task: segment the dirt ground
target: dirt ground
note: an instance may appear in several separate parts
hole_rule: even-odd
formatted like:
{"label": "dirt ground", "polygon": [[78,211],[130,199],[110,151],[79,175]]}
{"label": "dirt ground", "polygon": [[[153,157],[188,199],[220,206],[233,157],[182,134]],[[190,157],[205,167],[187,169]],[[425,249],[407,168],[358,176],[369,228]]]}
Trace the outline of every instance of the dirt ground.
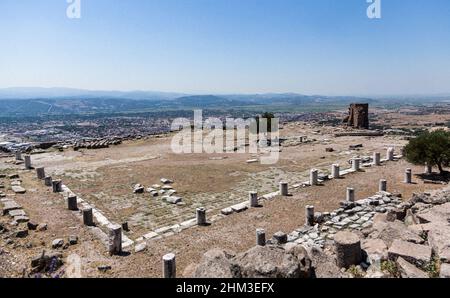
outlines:
{"label": "dirt ground", "polygon": [[[301,136],[307,136],[312,142],[283,147],[278,163],[271,165],[263,165],[259,163],[246,164],[246,161],[262,155],[248,153],[238,154],[174,154],[171,150],[171,135],[130,142],[106,149],[54,152],[36,155],[33,159],[36,166],[44,166],[48,174],[61,179],[76,193],[100,210],[110,219],[117,222],[128,222],[131,227],[130,238],[137,238],[151,231],[162,227],[179,223],[192,218],[197,207],[205,207],[209,213],[216,214],[222,209],[246,200],[249,191],[257,191],[260,195],[276,191],[279,182],[285,180],[294,185],[307,179],[310,169],[314,167],[329,173],[331,163],[341,163],[343,168],[348,167],[348,160],[355,155],[372,155],[374,151],[380,151],[384,156],[387,146],[401,147],[405,142],[397,138],[383,138],[351,137],[333,138],[334,129],[329,127],[314,127],[300,123],[292,123],[284,126],[280,136],[295,139]],[[154,184],[159,184],[162,177],[174,180],[173,186],[179,196],[183,198],[183,204],[174,206],[163,202],[160,197],[152,199],[149,194],[139,195],[132,192],[133,186],[138,183],[148,187]],[[362,144],[363,148],[358,151],[349,151],[348,147],[353,144]],[[335,152],[326,152],[326,147],[332,147]]]}
{"label": "dirt ground", "polygon": [[[314,141],[283,147],[279,162],[273,165],[249,164],[245,161],[252,158],[253,154],[190,154],[176,155],[170,152],[170,135],[125,143],[108,149],[56,152],[33,155],[34,166],[45,166],[46,172],[54,177],[62,178],[67,186],[101,211],[112,221],[120,223],[126,221],[130,224],[131,232],[126,234],[133,240],[152,230],[193,218],[196,206],[206,206],[209,217],[219,213],[220,209],[246,200],[249,190],[256,190],[261,195],[276,190],[280,180],[287,180],[291,185],[307,180],[310,168],[316,168],[325,173],[330,171],[330,164],[339,163],[345,168],[349,167],[348,160],[355,155],[371,155],[377,151],[384,156],[387,147],[394,146],[397,150],[407,142],[400,137],[333,137],[334,128],[312,126],[302,123],[289,123],[281,132],[281,136],[293,139],[303,135]],[[46,249],[51,250],[51,240],[58,238],[66,239],[71,235],[77,235],[80,243],[63,250],[65,257],[81,263],[81,274],[67,273],[71,276],[98,277],[161,277],[161,257],[170,251],[177,255],[177,269],[180,276],[191,264],[195,264],[207,250],[218,247],[239,253],[254,245],[256,228],[265,228],[268,236],[278,231],[291,232],[303,225],[305,205],[314,205],[317,211],[330,211],[337,208],[345,196],[346,187],[355,187],[357,200],[377,193],[379,179],[388,179],[388,191],[401,193],[406,200],[415,192],[429,191],[443,186],[424,184],[418,177],[414,177],[414,184],[408,185],[403,183],[405,168],[412,168],[414,173],[423,173],[423,167],[416,167],[403,160],[387,163],[380,167],[364,168],[361,172],[348,175],[342,179],[329,181],[321,186],[295,190],[292,197],[263,201],[262,207],[231,215],[214,222],[210,226],[190,228],[172,236],[148,242],[148,248],[144,252],[112,257],[107,255],[105,246],[81,225],[78,215],[67,210],[62,196],[53,194],[36,179],[34,171],[19,170],[22,166],[13,165],[10,158],[1,158],[0,171],[7,173],[18,172],[28,193],[15,196],[8,187],[9,179],[2,179],[6,187],[5,192],[23,206],[33,222],[48,224],[48,231],[32,233],[26,238],[7,245],[4,238],[0,240],[1,254],[0,276],[20,276],[24,268],[28,268],[32,257]],[[170,205],[145,194],[138,195],[132,193],[133,184],[140,183],[148,187],[159,182],[162,177],[175,180],[173,186],[184,200],[184,205]],[[96,269],[101,265],[110,265],[113,270],[103,273]],[[363,144],[359,151],[349,151],[349,145]],[[71,260],[64,268],[68,273],[71,269]],[[7,224],[9,219],[0,216],[1,222]],[[325,152],[328,147],[333,147],[334,152]]]}

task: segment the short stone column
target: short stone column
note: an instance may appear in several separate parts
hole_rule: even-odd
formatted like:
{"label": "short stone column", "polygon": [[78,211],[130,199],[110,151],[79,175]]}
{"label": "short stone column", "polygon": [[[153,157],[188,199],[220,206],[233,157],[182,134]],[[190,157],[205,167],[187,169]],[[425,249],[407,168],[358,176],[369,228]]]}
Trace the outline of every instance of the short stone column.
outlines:
{"label": "short stone column", "polygon": [[361,245],[359,237],[355,234],[351,232],[346,231],[342,231],[337,233],[334,237],[336,257],[337,257],[337,264],[339,268],[348,268],[353,265],[359,265],[362,261],[362,256]]}
{"label": "short stone column", "polygon": [[32,167],[31,160],[31,156],[29,155],[25,155],[24,157],[25,165],[25,169],[31,169]]}
{"label": "short stone column", "polygon": [[259,206],[258,201],[258,196],[257,192],[253,191],[249,192],[249,203],[250,207],[257,207]]}
{"label": "short stone column", "polygon": [[431,175],[433,172],[433,168],[430,164],[426,163],[425,166],[424,174],[425,173],[427,175]]}
{"label": "short stone column", "polygon": [[206,209],[203,207],[201,207],[196,209],[196,213],[197,225],[202,226],[206,225],[207,224],[206,217]]}
{"label": "short stone column", "polygon": [[289,192],[288,187],[288,183],[286,182],[280,182],[279,189],[280,195],[283,196],[288,196]]}
{"label": "short stone column", "polygon": [[311,169],[310,174],[310,184],[311,186],[315,186],[318,185],[318,170],[316,169]]}
{"label": "short stone column", "polygon": [[355,171],[359,171],[361,166],[361,158],[353,158],[352,161],[352,169]]}
{"label": "short stone column", "polygon": [[78,209],[77,200],[77,196],[69,196],[67,200],[68,204],[68,210],[75,211],[79,210]]}
{"label": "short stone column", "polygon": [[119,225],[111,225],[108,227],[109,231],[109,251],[110,255],[116,255],[121,253],[122,251],[122,227]]}
{"label": "short stone column", "polygon": [[56,193],[62,192],[62,181],[60,180],[53,180],[52,183],[53,188],[53,192]]}
{"label": "short stone column", "polygon": [[45,172],[45,168],[41,167],[36,169],[37,178],[40,180],[41,180],[45,179],[46,175]]}
{"label": "short stone column", "polygon": [[50,176],[46,176],[44,179],[45,186],[51,187],[53,184],[52,177]]}
{"label": "short stone column", "polygon": [[393,161],[394,159],[394,152],[395,152],[394,148],[391,147],[387,149],[387,154],[386,159],[389,161]]}
{"label": "short stone column", "polygon": [[21,161],[23,160],[22,155],[23,154],[19,151],[16,151],[15,153],[15,157],[16,161]]}
{"label": "short stone column", "polygon": [[93,212],[92,208],[88,207],[90,208],[85,208],[82,210],[83,220],[84,225],[89,226],[94,226],[93,216]]}
{"label": "short stone column", "polygon": [[346,198],[347,202],[355,202],[355,190],[356,189],[348,187],[350,188],[347,188]]}
{"label": "short stone column", "polygon": [[275,233],[273,236],[274,240],[278,243],[276,244],[286,244],[287,242],[287,234],[283,232],[280,231],[280,232]]}
{"label": "short stone column", "polygon": [[381,179],[379,182],[379,191],[382,192],[387,192],[387,180]]}
{"label": "short stone column", "polygon": [[123,222],[122,225],[122,229],[127,232],[131,231],[129,229],[129,227],[128,222]]}
{"label": "short stone column", "polygon": [[163,256],[163,277],[166,278],[176,278],[176,258],[175,254],[171,253],[170,253]]}
{"label": "short stone column", "polygon": [[335,179],[339,179],[340,177],[340,165],[338,164],[333,164],[332,167],[332,177]]}
{"label": "short stone column", "polygon": [[266,244],[266,237],[265,230],[263,229],[257,229],[256,232],[256,244],[259,246],[265,246]]}
{"label": "short stone column", "polygon": [[408,168],[407,170],[406,168],[405,175],[405,181],[403,181],[407,184],[411,184],[412,182],[412,169]]}
{"label": "short stone column", "polygon": [[305,207],[305,225],[308,226],[313,226],[314,224],[314,219],[315,211],[314,206],[309,205]]}
{"label": "short stone column", "polygon": [[376,166],[380,166],[381,164],[381,153],[377,152],[375,152],[373,156],[373,164]]}

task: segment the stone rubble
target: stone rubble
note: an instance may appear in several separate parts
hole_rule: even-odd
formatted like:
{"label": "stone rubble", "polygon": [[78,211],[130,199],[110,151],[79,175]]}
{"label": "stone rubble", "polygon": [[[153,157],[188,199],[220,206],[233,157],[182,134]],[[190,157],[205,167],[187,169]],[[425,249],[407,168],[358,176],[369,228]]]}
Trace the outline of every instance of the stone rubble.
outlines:
{"label": "stone rubble", "polygon": [[[234,255],[217,249],[207,252],[193,271],[185,273],[192,277],[226,277],[230,278],[243,277],[317,277],[321,278],[352,277],[379,278],[391,277],[414,278],[440,277],[445,278],[450,277],[450,227],[448,223],[450,216],[450,188],[433,193],[415,194],[409,201],[403,202],[400,195],[396,195],[383,191],[365,199],[354,202],[342,202],[341,207],[331,212],[315,214],[315,225],[311,226],[306,225],[287,235],[279,231],[263,244],[257,236],[257,245],[246,252]],[[301,252],[301,260],[292,256],[292,250]]]}

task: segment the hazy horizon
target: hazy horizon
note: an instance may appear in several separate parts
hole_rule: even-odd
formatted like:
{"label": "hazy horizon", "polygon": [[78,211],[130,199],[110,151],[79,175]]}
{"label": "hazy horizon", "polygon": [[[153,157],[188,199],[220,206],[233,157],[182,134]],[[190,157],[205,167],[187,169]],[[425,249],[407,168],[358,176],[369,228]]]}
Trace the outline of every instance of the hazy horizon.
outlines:
{"label": "hazy horizon", "polygon": [[348,96],[349,97],[383,98],[390,97],[427,97],[450,96],[450,92],[423,94],[310,94],[299,92],[293,92],[289,91],[281,92],[266,92],[262,93],[254,92],[230,92],[222,93],[200,92],[195,93],[183,92],[162,91],[158,90],[110,90],[92,89],[88,89],[69,87],[35,87],[26,86],[20,87],[14,86],[16,87],[8,87],[0,88],[0,92],[10,90],[10,91],[17,90],[18,92],[32,89],[44,91],[66,91],[89,92],[96,93],[94,92],[117,93],[135,93],[133,92],[152,93],[171,94],[183,96],[192,96],[199,95],[197,96],[208,95],[218,96],[235,95],[245,95],[249,96],[254,95],[280,95],[284,94],[288,95],[317,96],[342,97]]}

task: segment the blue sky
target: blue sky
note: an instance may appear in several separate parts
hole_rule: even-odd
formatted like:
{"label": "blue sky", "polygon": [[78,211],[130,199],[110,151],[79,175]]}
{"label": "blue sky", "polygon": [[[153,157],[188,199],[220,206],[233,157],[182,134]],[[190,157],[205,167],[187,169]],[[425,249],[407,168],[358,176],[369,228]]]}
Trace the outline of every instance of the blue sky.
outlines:
{"label": "blue sky", "polygon": [[297,92],[307,94],[348,95],[412,94],[450,93],[450,0],[382,0],[382,19],[376,20],[367,18],[366,11],[368,5],[365,0],[81,0],[81,20],[68,19],[66,15],[67,0],[0,0],[0,88],[24,86],[43,87],[67,87],[106,90],[147,90],[198,93],[234,93]]}

